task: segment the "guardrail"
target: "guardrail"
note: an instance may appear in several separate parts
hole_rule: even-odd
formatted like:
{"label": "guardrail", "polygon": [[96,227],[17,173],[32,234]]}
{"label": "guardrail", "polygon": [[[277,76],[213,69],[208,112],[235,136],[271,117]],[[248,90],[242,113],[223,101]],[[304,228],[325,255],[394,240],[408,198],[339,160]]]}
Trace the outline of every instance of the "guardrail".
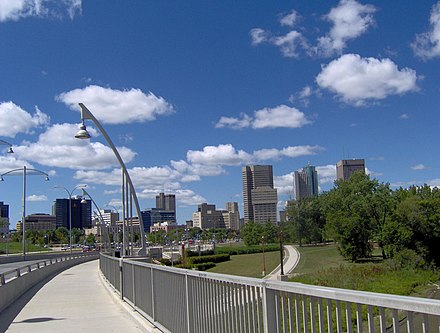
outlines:
{"label": "guardrail", "polygon": [[121,298],[164,332],[185,332],[190,333],[219,332],[264,332],[268,333],[333,332],[440,332],[440,301],[436,300],[313,286],[298,283],[280,282],[179,269],[150,264],[128,259],[118,259],[101,253],[100,260],[100,269],[107,280],[116,290]]}
{"label": "guardrail", "polygon": [[20,262],[23,263],[19,267],[0,273],[0,312],[6,308],[16,300],[28,290],[38,283],[50,276],[64,270],[77,264],[96,259],[98,258],[98,253],[80,253],[76,254],[66,255],[62,257],[57,257],[34,262],[26,265],[26,261]]}

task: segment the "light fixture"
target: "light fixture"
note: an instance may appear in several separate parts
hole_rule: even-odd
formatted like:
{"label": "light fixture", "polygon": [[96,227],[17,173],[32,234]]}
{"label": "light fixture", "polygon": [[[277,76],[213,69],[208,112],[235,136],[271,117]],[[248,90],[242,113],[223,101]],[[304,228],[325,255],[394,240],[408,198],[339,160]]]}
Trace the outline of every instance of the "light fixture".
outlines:
{"label": "light fixture", "polygon": [[90,135],[88,132],[84,123],[81,124],[80,129],[75,136],[75,138],[80,139],[90,139],[91,136]]}
{"label": "light fixture", "polygon": [[83,204],[87,204],[87,200],[84,198],[83,197],[80,203]]}
{"label": "light fixture", "polygon": [[12,150],[12,146],[10,146],[7,153],[11,154],[14,153],[13,148]]}
{"label": "light fixture", "polygon": [[1,175],[0,180],[0,181],[4,181],[4,179]]}

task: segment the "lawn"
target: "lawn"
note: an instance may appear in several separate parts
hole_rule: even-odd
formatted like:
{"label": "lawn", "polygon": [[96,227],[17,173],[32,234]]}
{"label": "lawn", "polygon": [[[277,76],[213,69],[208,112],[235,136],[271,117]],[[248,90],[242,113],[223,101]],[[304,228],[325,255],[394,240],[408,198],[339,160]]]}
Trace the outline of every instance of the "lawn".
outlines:
{"label": "lawn", "polygon": [[335,244],[328,244],[330,245],[314,246],[307,246],[297,247],[298,251],[299,251],[301,256],[300,261],[297,266],[292,272],[298,274],[303,274],[312,273],[318,270],[334,267],[339,267],[340,265],[349,264],[339,253]]}
{"label": "lawn", "polygon": [[[255,254],[235,255],[231,256],[231,260],[226,262],[219,263],[214,267],[208,270],[209,272],[244,276],[248,277],[261,278],[262,274],[263,262],[261,253],[257,253]],[[266,274],[269,274],[273,270],[279,265],[280,255],[278,251],[274,251],[270,252],[265,252]]]}
{"label": "lawn", "polygon": [[[5,254],[7,253],[11,254],[16,253],[22,253],[23,251],[23,246],[21,242],[11,242],[5,243],[7,242],[1,242],[0,245],[0,254]],[[26,251],[29,252],[33,252],[48,251],[48,249],[38,246],[40,245],[35,245],[31,244],[27,243],[29,244],[26,244]]]}

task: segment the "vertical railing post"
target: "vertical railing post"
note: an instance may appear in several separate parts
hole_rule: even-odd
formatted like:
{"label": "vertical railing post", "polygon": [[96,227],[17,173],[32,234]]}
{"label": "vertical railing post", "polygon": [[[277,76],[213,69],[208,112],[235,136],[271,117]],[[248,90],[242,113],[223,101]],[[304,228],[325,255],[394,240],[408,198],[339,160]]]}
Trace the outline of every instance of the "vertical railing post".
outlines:
{"label": "vertical railing post", "polygon": [[185,286],[186,306],[186,310],[187,328],[187,332],[190,333],[192,332],[192,319],[191,321],[193,311],[192,310],[192,304],[193,304],[190,300],[190,295],[191,297],[189,290],[188,275],[189,274],[185,273]]}
{"label": "vertical railing post", "polygon": [[120,258],[119,261],[119,267],[120,285],[120,294],[121,300],[124,300],[123,281],[123,258]]}
{"label": "vertical railing post", "polygon": [[275,297],[275,292],[267,287],[266,283],[264,280],[262,283],[262,297],[263,305],[262,303],[263,315],[263,327],[265,333],[275,333],[277,330],[277,325]]}

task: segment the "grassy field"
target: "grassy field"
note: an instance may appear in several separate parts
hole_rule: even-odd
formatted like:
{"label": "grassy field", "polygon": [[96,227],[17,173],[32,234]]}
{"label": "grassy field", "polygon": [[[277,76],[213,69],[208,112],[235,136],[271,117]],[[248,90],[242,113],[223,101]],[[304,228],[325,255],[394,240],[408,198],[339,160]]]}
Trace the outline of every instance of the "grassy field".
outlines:
{"label": "grassy field", "polygon": [[[8,253],[10,254],[15,253],[19,253],[23,252],[22,242],[10,242],[6,243],[1,241],[0,246],[0,254],[4,254]],[[27,252],[31,252],[48,251],[46,248],[38,246],[39,245],[26,244],[26,250]]]}
{"label": "grassy field", "polygon": [[[262,271],[263,265],[262,256],[261,252],[256,254],[252,254],[238,255],[231,256],[231,260],[226,262],[219,263],[214,267],[208,270],[210,272],[243,276],[258,278],[262,278]],[[274,251],[270,252],[265,252],[266,274],[270,273],[274,269],[279,265],[280,255],[278,251]]]}
{"label": "grassy field", "polygon": [[300,261],[297,266],[293,271],[293,273],[300,274],[305,274],[314,272],[318,270],[327,268],[338,267],[341,265],[349,264],[344,259],[339,253],[335,244],[329,244],[331,245],[319,246],[309,246],[297,247],[298,251],[299,251],[301,256]]}

